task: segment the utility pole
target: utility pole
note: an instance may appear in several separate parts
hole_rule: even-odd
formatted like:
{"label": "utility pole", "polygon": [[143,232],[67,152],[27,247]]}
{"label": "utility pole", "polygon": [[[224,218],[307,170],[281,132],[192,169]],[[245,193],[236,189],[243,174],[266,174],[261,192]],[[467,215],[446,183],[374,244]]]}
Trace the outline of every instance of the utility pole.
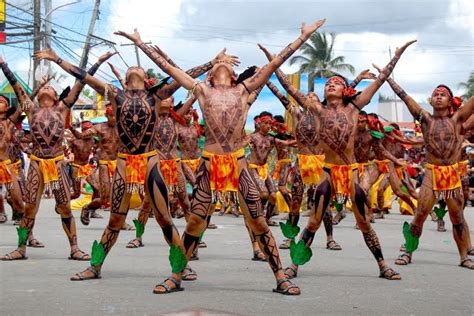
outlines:
{"label": "utility pole", "polygon": [[[51,48],[51,38],[52,30],[51,21],[52,17],[47,15],[48,13],[52,12],[52,0],[44,0],[45,9],[44,7],[45,15],[45,19],[44,21],[45,25],[44,44],[43,49],[47,49]],[[49,61],[45,59],[45,65],[47,68],[48,72],[46,73],[51,74],[51,66]]]}
{"label": "utility pole", "polygon": [[[33,51],[37,51],[41,50],[41,39],[42,41],[41,34],[41,0],[34,0],[33,14],[34,18],[34,28],[33,30],[34,36]],[[37,84],[36,78],[35,77],[35,73],[39,63],[37,60],[34,60],[33,67],[33,90],[36,88]]]}
{"label": "utility pole", "polygon": [[[399,122],[398,111],[397,96],[395,92],[394,93],[394,97],[395,111],[395,116],[396,122]],[[389,47],[389,60],[393,59],[392,58],[392,55],[390,45]],[[394,71],[392,71],[392,79],[395,80],[394,73]]]}
{"label": "utility pole", "polygon": [[[139,54],[138,46],[137,46],[134,44],[121,44],[121,46],[131,46],[131,45],[135,46],[135,49],[137,64],[140,68],[141,66]],[[151,44],[151,42],[146,42],[143,44]]]}
{"label": "utility pole", "polygon": [[90,46],[91,36],[94,30],[96,20],[97,20],[99,12],[100,0],[96,0],[90,23],[89,28],[84,47],[83,52],[81,58],[79,67],[84,69],[87,64],[88,59],[88,55],[90,48]]}

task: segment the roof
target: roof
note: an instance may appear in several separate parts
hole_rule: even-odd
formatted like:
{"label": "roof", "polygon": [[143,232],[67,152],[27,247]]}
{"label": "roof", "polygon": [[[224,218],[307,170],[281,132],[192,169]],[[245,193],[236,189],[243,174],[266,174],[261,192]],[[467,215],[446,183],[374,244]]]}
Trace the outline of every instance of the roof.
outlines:
{"label": "roof", "polygon": [[[6,95],[7,94],[14,94],[14,91],[8,80],[6,79],[0,86],[0,94]],[[13,73],[15,77],[18,81],[27,94],[31,94],[32,92],[32,90],[25,81],[23,81],[19,75],[15,72],[13,72]]]}

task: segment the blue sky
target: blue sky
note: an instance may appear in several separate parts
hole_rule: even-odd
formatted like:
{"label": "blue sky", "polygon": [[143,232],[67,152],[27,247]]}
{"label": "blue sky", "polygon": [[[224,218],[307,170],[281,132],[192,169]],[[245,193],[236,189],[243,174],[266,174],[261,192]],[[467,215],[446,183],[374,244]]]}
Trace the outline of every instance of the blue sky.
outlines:
{"label": "blue sky", "polygon": [[[277,52],[298,36],[301,21],[311,22],[324,17],[327,21],[320,31],[336,33],[335,55],[345,56],[346,61],[355,67],[357,73],[370,67],[373,62],[382,65],[386,64],[396,47],[412,39],[419,40],[402,56],[395,69],[395,79],[416,101],[423,102],[428,98],[434,86],[444,82],[458,94],[464,92],[458,88],[458,83],[467,80],[470,71],[474,70],[474,0],[387,0],[383,1],[305,0],[290,1],[274,0],[238,0],[219,1],[197,0],[101,0],[99,19],[96,23],[94,34],[116,43],[115,48],[120,52],[120,56],[114,56],[110,61],[124,73],[127,66],[136,64],[135,52],[132,46],[120,46],[130,42],[112,34],[118,30],[131,31],[137,26],[144,40],[157,44],[169,54],[181,68],[186,69],[210,61],[224,46],[230,54],[238,55],[242,63],[237,73],[250,65],[262,65],[267,62],[255,44],[262,43],[273,52]],[[83,0],[79,3],[60,8],[51,14],[54,31],[53,47],[61,57],[77,63],[82,50],[92,11],[94,0]],[[31,36],[7,37],[8,43],[0,46],[0,52],[11,67],[27,81],[31,62]],[[31,24],[32,0],[7,0],[7,27],[21,27],[17,29],[9,29],[6,33],[25,32],[21,25]],[[251,109],[250,117],[269,107],[275,114],[282,110],[278,100],[268,91],[263,91],[260,98]],[[89,59],[91,63],[112,47],[101,44],[93,47]],[[96,76],[106,82],[114,79],[105,64]],[[61,88],[71,83],[71,78],[66,75],[54,84]],[[139,54],[144,68],[156,68],[146,56]],[[294,73],[299,66],[284,64],[281,69],[286,73]],[[67,0],[52,0],[54,8],[73,1]],[[392,91],[385,84],[380,91],[385,95],[391,95]],[[352,79],[355,75],[342,72],[347,78]],[[59,75],[63,72],[54,66],[53,71]],[[19,40],[24,42],[11,44]]]}

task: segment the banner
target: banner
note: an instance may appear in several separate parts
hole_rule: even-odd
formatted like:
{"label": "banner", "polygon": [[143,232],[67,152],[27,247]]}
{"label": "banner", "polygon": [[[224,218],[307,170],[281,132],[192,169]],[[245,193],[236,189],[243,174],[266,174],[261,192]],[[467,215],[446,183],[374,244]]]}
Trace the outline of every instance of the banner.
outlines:
{"label": "banner", "polygon": [[0,43],[4,43],[6,42],[5,25],[6,14],[5,13],[6,8],[6,4],[5,0],[0,0]]}

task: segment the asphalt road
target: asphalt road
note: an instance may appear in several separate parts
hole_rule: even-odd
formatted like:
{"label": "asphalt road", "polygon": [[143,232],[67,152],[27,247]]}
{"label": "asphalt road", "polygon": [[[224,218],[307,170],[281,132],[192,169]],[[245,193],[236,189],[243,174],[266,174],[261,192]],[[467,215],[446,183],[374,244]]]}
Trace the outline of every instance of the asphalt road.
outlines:
{"label": "asphalt road", "polygon": [[[126,243],[134,237],[134,232],[123,231],[105,263],[102,272],[102,279],[83,282],[70,282],[69,277],[87,267],[88,263],[67,260],[69,253],[67,240],[62,229],[59,217],[55,214],[52,200],[43,200],[36,222],[35,234],[47,247],[42,249],[28,249],[29,260],[12,262],[0,262],[0,315],[117,314],[161,315],[166,314],[198,315],[203,314],[279,315],[324,314],[404,314],[473,315],[474,272],[458,267],[459,260],[449,218],[447,224],[448,232],[442,233],[436,232],[436,224],[430,221],[426,223],[420,246],[414,256],[413,264],[406,267],[393,266],[402,274],[402,281],[389,281],[378,278],[378,270],[372,255],[366,247],[360,232],[354,229],[354,219],[350,214],[335,230],[335,238],[343,248],[342,252],[325,250],[324,227],[319,230],[313,243],[313,259],[300,269],[296,283],[301,287],[302,296],[289,297],[271,293],[276,284],[267,264],[250,260],[251,250],[242,217],[214,216],[213,221],[219,229],[207,231],[204,238],[209,247],[200,251],[200,261],[192,261],[192,267],[200,274],[196,282],[184,282],[185,291],[168,295],[152,295],[153,287],[169,275],[168,248],[154,219],[150,219],[144,235],[145,247],[138,249],[125,249]],[[399,247],[402,242],[402,222],[411,218],[391,213],[386,219],[378,221],[374,226],[380,238],[385,257],[391,264],[399,253]],[[99,240],[108,218],[108,213],[103,213],[106,218],[92,220],[90,226],[84,227],[77,220],[79,247],[89,252],[94,238]],[[16,227],[10,222],[0,225],[0,252],[6,253],[14,249],[17,242]],[[474,209],[470,207],[465,212],[468,223],[474,227]],[[290,264],[289,251],[281,251],[283,266]],[[279,243],[283,238],[279,228],[275,226],[272,230]],[[180,232],[184,232],[184,219],[175,221]],[[132,210],[128,217],[129,221],[138,214]],[[307,217],[302,217],[301,223],[306,224]]]}

